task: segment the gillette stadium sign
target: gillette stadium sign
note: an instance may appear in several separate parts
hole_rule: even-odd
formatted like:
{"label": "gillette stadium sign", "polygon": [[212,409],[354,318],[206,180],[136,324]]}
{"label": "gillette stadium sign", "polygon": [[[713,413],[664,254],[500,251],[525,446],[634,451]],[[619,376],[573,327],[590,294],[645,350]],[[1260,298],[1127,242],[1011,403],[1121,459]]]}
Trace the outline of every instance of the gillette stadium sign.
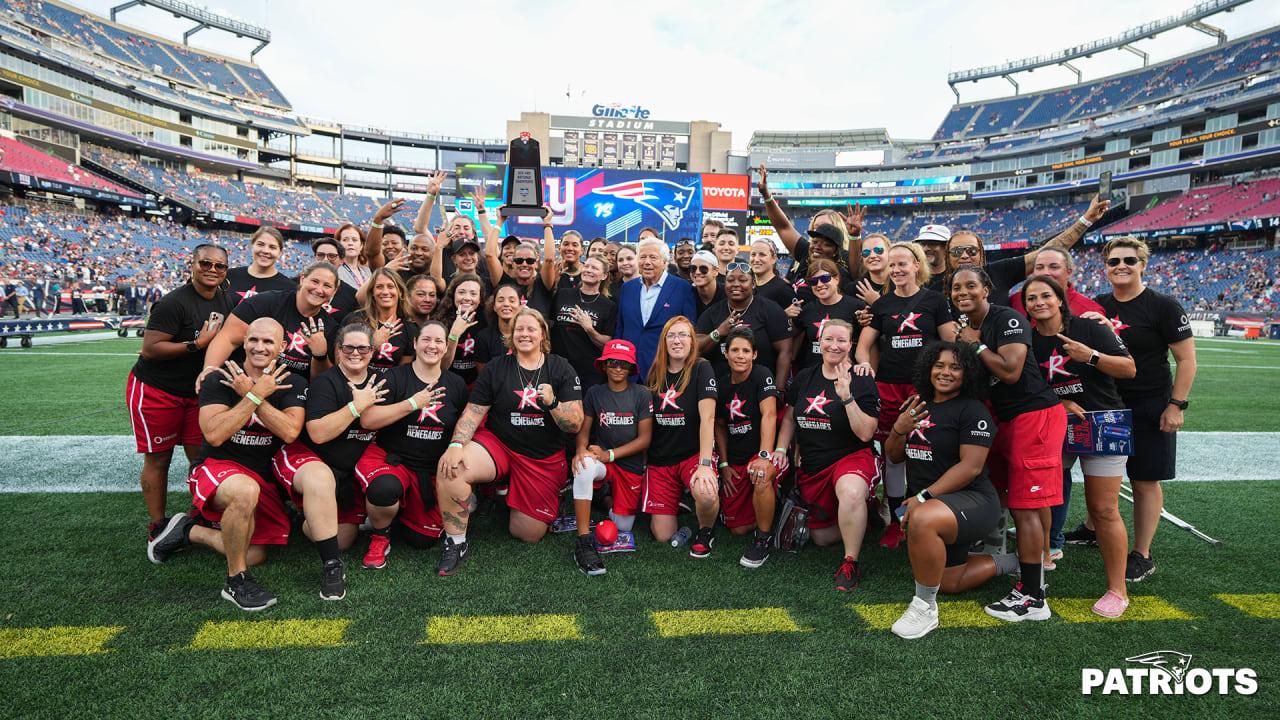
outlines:
{"label": "gillette stadium sign", "polygon": [[651,132],[656,134],[689,135],[691,131],[691,124],[687,122],[660,121],[651,119],[651,111],[639,105],[625,106],[619,103],[593,104],[590,117],[552,115],[550,125],[552,129],[587,130],[613,130]]}
{"label": "gillette stadium sign", "polygon": [[595,104],[592,108],[592,116],[595,117],[646,120],[650,118],[650,111],[638,105],[627,107],[617,103],[613,103],[608,105]]}

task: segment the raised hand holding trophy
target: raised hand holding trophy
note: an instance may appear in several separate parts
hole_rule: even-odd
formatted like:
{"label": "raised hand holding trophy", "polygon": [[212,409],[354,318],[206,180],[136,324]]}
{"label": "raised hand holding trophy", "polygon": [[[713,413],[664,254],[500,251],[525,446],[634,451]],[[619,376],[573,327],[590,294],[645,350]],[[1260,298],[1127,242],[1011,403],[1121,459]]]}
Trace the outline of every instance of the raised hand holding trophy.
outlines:
{"label": "raised hand holding trophy", "polygon": [[506,193],[506,201],[503,214],[510,217],[519,216],[532,216],[543,217],[546,211],[543,206],[543,184],[541,170],[540,145],[525,131],[510,143],[505,183]]}

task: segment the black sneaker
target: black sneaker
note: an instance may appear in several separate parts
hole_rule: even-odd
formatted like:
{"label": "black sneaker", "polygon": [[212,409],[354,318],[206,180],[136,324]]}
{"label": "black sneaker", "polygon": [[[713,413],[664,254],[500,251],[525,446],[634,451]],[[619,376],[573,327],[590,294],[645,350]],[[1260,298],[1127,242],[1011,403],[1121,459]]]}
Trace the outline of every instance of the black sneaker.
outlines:
{"label": "black sneaker", "polygon": [[757,530],[753,535],[753,540],[740,560],[740,565],[749,568],[759,568],[770,556],[769,547],[772,541],[772,535]]}
{"label": "black sneaker", "polygon": [[276,598],[269,592],[260,586],[247,570],[233,576],[229,576],[221,592],[221,596],[246,611],[258,611],[268,608],[276,603]]}
{"label": "black sneaker", "polygon": [[835,588],[841,591],[849,591],[857,588],[860,582],[860,570],[858,561],[850,557],[846,556],[842,564],[835,575]]}
{"label": "black sneaker", "polygon": [[1140,582],[1155,572],[1155,565],[1153,557],[1144,557],[1137,551],[1135,550],[1130,552],[1127,558],[1127,564],[1125,576],[1127,582]]}
{"label": "black sneaker", "polygon": [[1082,523],[1073,530],[1064,533],[1064,543],[1070,545],[1097,547],[1097,539],[1096,532],[1090,529]]}
{"label": "black sneaker", "polygon": [[189,544],[187,530],[194,522],[189,515],[179,514],[168,519],[161,530],[147,543],[147,557],[153,564],[161,564],[174,554],[186,548]]}
{"label": "black sneaker", "polygon": [[441,557],[436,569],[437,574],[441,576],[450,576],[456,573],[462,564],[469,556],[468,542],[456,543],[450,538],[446,537]]}
{"label": "black sneaker", "polygon": [[573,554],[575,563],[578,569],[585,574],[592,576],[602,575],[606,573],[606,569],[597,551],[593,532],[576,536]]}
{"label": "black sneaker", "polygon": [[714,543],[714,529],[705,527],[698,530],[694,540],[690,546],[690,556],[694,558],[703,559],[707,558],[711,553]]}
{"label": "black sneaker", "polygon": [[345,581],[345,564],[339,559],[324,563],[320,597],[324,600],[343,600],[346,594]]}

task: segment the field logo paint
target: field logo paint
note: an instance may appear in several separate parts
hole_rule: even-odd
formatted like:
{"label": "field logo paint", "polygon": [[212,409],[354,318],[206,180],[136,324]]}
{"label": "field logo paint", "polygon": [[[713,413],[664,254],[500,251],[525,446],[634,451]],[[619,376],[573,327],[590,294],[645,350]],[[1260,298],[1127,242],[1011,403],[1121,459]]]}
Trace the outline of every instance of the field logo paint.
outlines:
{"label": "field logo paint", "polygon": [[1256,672],[1250,668],[1195,668],[1191,666],[1192,655],[1170,650],[1161,650],[1125,658],[1126,662],[1138,664],[1144,667],[1098,669],[1100,668],[1082,668],[1081,694],[1090,695],[1100,688],[1101,695],[1205,695],[1216,689],[1219,695],[1235,694],[1254,695],[1258,689]]}

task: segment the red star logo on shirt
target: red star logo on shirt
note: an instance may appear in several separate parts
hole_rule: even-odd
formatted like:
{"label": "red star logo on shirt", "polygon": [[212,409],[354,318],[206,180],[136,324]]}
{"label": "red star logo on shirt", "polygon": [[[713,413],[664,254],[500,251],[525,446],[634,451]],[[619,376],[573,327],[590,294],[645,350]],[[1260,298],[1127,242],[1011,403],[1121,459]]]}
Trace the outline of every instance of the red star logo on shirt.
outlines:
{"label": "red star logo on shirt", "polygon": [[378,358],[380,359],[384,359],[389,361],[393,359],[393,355],[396,347],[390,342],[385,342],[379,347]]}
{"label": "red star logo on shirt", "polygon": [[442,423],[437,414],[438,410],[443,407],[441,403],[433,403],[420,409],[419,414],[418,424],[422,424],[429,418],[437,423]]}
{"label": "red star logo on shirt", "polygon": [[256,290],[256,285],[255,285],[245,291],[236,293],[241,297],[242,300],[247,299],[254,296],[258,294]]}
{"label": "red star logo on shirt", "polygon": [[300,331],[296,331],[289,334],[289,342],[285,351],[286,353],[301,352],[308,347],[307,336]]}
{"label": "red star logo on shirt", "polygon": [[251,416],[249,420],[245,425],[245,429],[250,428],[256,425],[265,429],[266,429],[266,425],[261,422],[255,411]]}
{"label": "red star logo on shirt", "polygon": [[1130,326],[1122,321],[1118,315],[1110,319],[1110,323],[1111,322],[1116,332],[1129,328]]}
{"label": "red star logo on shirt", "polygon": [[834,400],[825,398],[825,389],[815,397],[806,398],[809,403],[804,412],[807,415],[815,413],[825,415],[827,414],[824,409],[826,405]]}
{"label": "red star logo on shirt", "polygon": [[475,338],[468,337],[461,345],[462,355],[468,356],[473,354],[475,346]]}
{"label": "red star logo on shirt", "polygon": [[658,411],[666,410],[669,407],[679,412],[680,408],[676,401],[681,394],[673,387],[669,387],[666,391],[661,394],[662,403]]}
{"label": "red star logo on shirt", "polygon": [[1074,375],[1064,369],[1069,357],[1060,355],[1055,348],[1046,362],[1039,364],[1047,369],[1047,378],[1049,382],[1053,381],[1056,375],[1061,375],[1069,377]]}
{"label": "red star logo on shirt", "polygon": [[339,309],[333,306],[330,302],[326,302],[322,307],[326,312],[328,314],[332,314],[337,313]]}
{"label": "red star logo on shirt", "polygon": [[536,389],[530,386],[521,390],[513,391],[520,399],[520,403],[516,410],[522,410],[528,408],[536,410],[540,409],[538,402],[538,393]]}
{"label": "red star logo on shirt", "polygon": [[[915,313],[908,313],[901,323],[898,332],[900,333],[904,332],[908,328],[916,332],[920,332],[914,321],[922,316],[922,313]],[[895,318],[902,317],[899,315],[895,315]]]}
{"label": "red star logo on shirt", "polygon": [[729,402],[728,405],[729,419],[746,419],[746,417],[742,410],[745,404],[743,400],[740,399],[736,392],[734,396]]}
{"label": "red star logo on shirt", "polygon": [[820,338],[827,322],[831,319],[828,313],[824,318],[819,321],[812,323],[817,329],[817,336]]}
{"label": "red star logo on shirt", "polygon": [[909,435],[908,440],[914,437],[918,437],[921,442],[929,442],[924,434],[924,430],[935,426],[935,423],[927,419],[926,419],[919,422],[916,428],[912,430]]}
{"label": "red star logo on shirt", "polygon": [[521,297],[520,295],[520,303],[522,308],[528,306],[528,300],[527,296],[522,295]]}

